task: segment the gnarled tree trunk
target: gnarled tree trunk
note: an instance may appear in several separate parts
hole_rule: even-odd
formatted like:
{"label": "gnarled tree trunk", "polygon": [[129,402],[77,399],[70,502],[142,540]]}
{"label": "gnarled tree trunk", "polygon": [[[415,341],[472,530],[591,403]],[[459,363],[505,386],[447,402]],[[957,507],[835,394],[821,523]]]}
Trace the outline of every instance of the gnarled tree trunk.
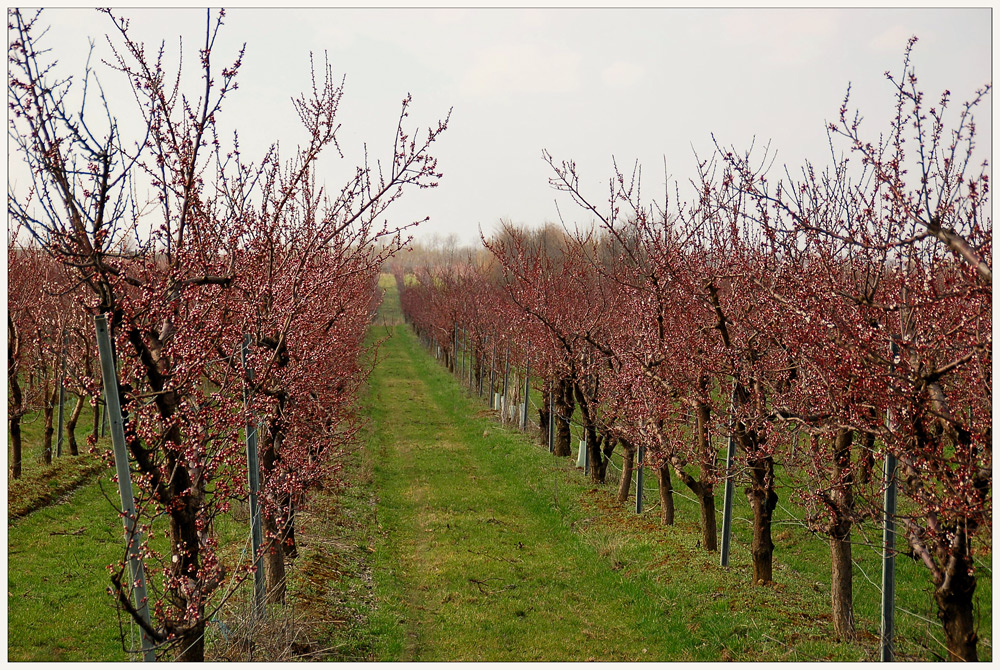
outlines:
{"label": "gnarled tree trunk", "polygon": [[661,512],[661,521],[663,525],[673,525],[674,521],[674,508],[672,482],[670,476],[670,465],[665,462],[656,470],[657,474]]}
{"label": "gnarled tree trunk", "polygon": [[13,479],[20,478],[22,470],[22,439],[20,423],[23,410],[23,396],[17,373],[18,345],[19,344],[18,333],[10,313],[8,313],[8,383],[11,395],[11,400],[9,407],[8,425],[11,436],[11,449],[10,474]]}
{"label": "gnarled tree trunk", "polygon": [[549,400],[549,393],[542,393],[542,406],[538,409],[539,417],[539,429],[538,436],[539,444],[546,447],[549,447],[549,426],[551,413],[552,409]]}
{"label": "gnarled tree trunk", "polygon": [[[751,484],[745,491],[751,506],[753,518],[753,533],[751,551],[754,584],[768,584],[773,581],[772,564],[774,546],[771,534],[773,512],[777,505],[778,497],[774,489],[774,465],[772,456],[750,456],[747,461]],[[750,438],[751,443],[755,445],[756,439]],[[756,448],[748,452],[754,454]]]}
{"label": "gnarled tree trunk", "polygon": [[699,402],[695,411],[696,425],[697,454],[701,457],[700,470],[700,481],[684,469],[684,464],[676,457],[669,460],[681,480],[692,492],[698,500],[700,513],[700,525],[702,532],[701,543],[705,550],[711,552],[717,551],[718,547],[714,489],[714,479],[716,475],[715,452],[710,448],[708,432],[709,408],[706,404]]}
{"label": "gnarled tree trunk", "polygon": [[53,437],[55,429],[53,423],[55,409],[55,405],[58,399],[58,385],[55,385],[51,394],[46,394],[46,403],[43,411],[44,415],[43,450],[43,458],[45,465],[52,465],[53,447]]}
{"label": "gnarled tree trunk", "polygon": [[70,454],[73,456],[79,455],[78,445],[75,435],[75,431],[85,400],[85,396],[79,395],[73,410],[67,420],[66,425],[67,441]]}
{"label": "gnarled tree trunk", "polygon": [[556,414],[555,421],[556,432],[554,448],[555,455],[564,457],[571,456],[572,452],[571,445],[571,432],[570,419],[575,409],[575,401],[573,395],[573,384],[571,380],[562,377],[557,383],[554,401]]}
{"label": "gnarled tree trunk", "polygon": [[631,487],[636,452],[636,448],[627,439],[619,438],[623,448],[623,469],[617,493],[617,501],[622,502],[627,501]]}

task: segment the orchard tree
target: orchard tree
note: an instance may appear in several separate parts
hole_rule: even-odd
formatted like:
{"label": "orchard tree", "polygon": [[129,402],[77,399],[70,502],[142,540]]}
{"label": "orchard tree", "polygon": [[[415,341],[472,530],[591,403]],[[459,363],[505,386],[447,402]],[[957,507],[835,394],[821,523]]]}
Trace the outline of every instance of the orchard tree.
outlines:
{"label": "orchard tree", "polygon": [[[829,171],[818,173],[807,165],[800,179],[789,178],[773,186],[743,158],[727,157],[738,177],[738,188],[757,201],[757,219],[785,255],[806,254],[819,273],[825,307],[799,300],[773,286],[769,291],[788,313],[824,324],[827,344],[844,363],[835,373],[815,376],[840,409],[827,421],[860,435],[876,434],[884,450],[899,459],[902,487],[915,512],[899,517],[912,552],[929,570],[950,660],[978,659],[974,610],[976,534],[991,525],[992,449],[992,269],[992,226],[989,214],[989,170],[985,162],[977,166],[975,110],[990,95],[988,84],[951,119],[947,90],[935,106],[928,107],[909,61],[915,38],[907,46],[902,76],[886,75],[895,92],[895,115],[889,132],[878,141],[865,140],[860,114],[850,115],[846,96],[837,122],[830,124],[831,137],[847,143],[848,153]],[[805,351],[804,357],[817,371],[822,361],[815,349]]]}
{"label": "orchard tree", "polygon": [[[213,615],[211,597],[230,580],[245,579],[249,566],[229,568],[221,562],[212,530],[214,519],[245,494],[244,478],[234,476],[234,465],[242,461],[241,430],[255,416],[242,403],[245,380],[239,359],[251,307],[245,301],[247,245],[260,235],[257,226],[296,219],[312,226],[312,212],[283,204],[317,202],[310,165],[333,133],[332,116],[338,97],[329,85],[296,103],[310,139],[287,173],[272,172],[274,191],[251,178],[259,174],[238,164],[238,142],[226,153],[216,126],[223,104],[235,89],[242,49],[228,67],[217,68],[214,45],[225,14],[209,12],[204,43],[199,52],[200,90],[186,90],[184,77],[169,74],[162,51],[153,55],[132,36],[127,20],[105,11],[112,28],[113,69],[130,81],[145,133],[132,145],[120,134],[116,114],[103,98],[95,118],[90,71],[79,88],[69,79],[55,79],[47,51],[37,43],[39,15],[8,14],[12,37],[9,53],[10,135],[31,172],[30,192],[9,194],[8,212],[48,254],[75,272],[75,282],[89,289],[88,311],[108,315],[121,363],[120,383],[127,447],[135,469],[139,525],[148,535],[150,519],[167,516],[170,556],[160,557],[145,543],[142,556],[161,565],[162,585],[151,585],[152,624],[144,622],[132,605],[123,562],[111,576],[117,601],[162,649],[175,648],[178,660],[203,659],[205,622]],[[295,260],[305,266],[333,250],[339,233],[344,244],[357,240],[344,232],[363,221],[374,221],[405,185],[432,186],[437,175],[425,145],[400,129],[386,180],[363,164],[341,195],[346,202]],[[269,335],[283,334],[277,313],[264,310],[253,333],[266,353],[252,364],[275,366],[286,348],[264,344]],[[291,292],[311,271],[272,277]],[[138,182],[155,193],[151,203],[136,199]],[[71,112],[70,93],[84,91],[79,113]],[[272,482],[270,491],[288,491]]]}

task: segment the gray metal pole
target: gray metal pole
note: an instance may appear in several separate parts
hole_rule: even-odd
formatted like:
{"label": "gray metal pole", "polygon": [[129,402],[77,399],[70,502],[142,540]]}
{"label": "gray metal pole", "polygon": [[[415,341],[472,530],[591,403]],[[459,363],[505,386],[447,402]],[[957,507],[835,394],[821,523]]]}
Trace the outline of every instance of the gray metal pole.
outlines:
{"label": "gray metal pole", "polygon": [[[885,484],[883,526],[883,556],[881,618],[881,662],[893,662],[895,568],[895,542],[896,482],[895,472],[897,464],[895,455],[887,452],[884,467],[884,480]],[[893,370],[899,351],[896,342],[892,340],[890,347]],[[886,424],[889,431],[893,429],[892,413],[887,413]]]}
{"label": "gray metal pole", "polygon": [[56,453],[57,457],[61,457],[63,440],[64,424],[65,388],[64,382],[66,365],[66,331],[62,330],[62,347],[60,353],[60,368],[59,389],[58,428]]}
{"label": "gray metal pole", "polygon": [[882,580],[881,641],[881,662],[893,662],[894,614],[895,566],[895,539],[896,489],[896,457],[887,453],[885,463],[885,479],[886,485],[884,501],[883,559]]}
{"label": "gray metal pole", "polygon": [[[261,548],[263,541],[259,499],[259,480],[258,443],[257,425],[255,421],[248,421],[245,431],[249,493],[249,510],[251,522],[251,537],[255,568],[254,578],[255,592],[255,611],[258,618],[262,620],[266,615],[265,605],[266,587],[263,559]],[[253,379],[252,370],[247,367],[247,358],[249,351],[249,335],[242,342],[241,359],[245,374],[244,399],[245,407],[249,405],[250,399],[249,387]]]}
{"label": "gray metal pole", "polygon": [[494,340],[493,352],[492,350],[490,369],[489,396],[489,403],[490,409],[495,409],[495,366],[497,354],[497,344]]}
{"label": "gray metal pole", "polygon": [[[105,314],[95,316],[98,348],[102,372],[102,378],[107,404],[106,415],[110,415],[110,428],[123,513],[123,520],[127,554],[132,578],[135,609],[146,623],[150,623],[143,562],[139,550],[143,543],[142,532],[136,525],[137,518],[131,484],[128,456],[124,433],[114,357],[112,352],[111,339]],[[155,645],[145,629],[140,626],[143,659],[147,662],[156,662]]]}
{"label": "gray metal pole", "polygon": [[552,383],[550,380],[549,387],[549,412],[548,435],[548,445],[549,453],[554,453],[554,423],[555,419],[554,396],[552,389]]}
{"label": "gray metal pole", "polygon": [[724,494],[724,502],[722,532],[722,541],[720,555],[720,566],[728,567],[729,561],[733,498],[734,492],[734,474],[733,469],[735,457],[735,441],[732,426],[727,444],[726,479]]}
{"label": "gray metal pole", "polygon": [[526,362],[525,380],[524,389],[524,401],[521,425],[521,430],[525,432],[527,428],[529,400],[530,382],[530,362]]}
{"label": "gray metal pole", "polygon": [[636,514],[641,514],[643,510],[644,474],[643,462],[645,457],[645,445],[641,442],[639,443],[637,456],[638,460],[637,464],[636,499],[635,510]]}
{"label": "gray metal pole", "polygon": [[510,363],[510,358],[509,345],[506,354],[506,362],[504,374],[503,391],[501,401],[501,411],[502,409],[501,419],[502,423],[506,423],[509,403],[508,394]]}
{"label": "gray metal pole", "polygon": [[[485,371],[482,360],[478,360],[479,375],[478,382],[478,394],[480,398],[482,398],[483,392],[483,379],[485,375]],[[489,337],[484,335],[484,350],[488,345]]]}

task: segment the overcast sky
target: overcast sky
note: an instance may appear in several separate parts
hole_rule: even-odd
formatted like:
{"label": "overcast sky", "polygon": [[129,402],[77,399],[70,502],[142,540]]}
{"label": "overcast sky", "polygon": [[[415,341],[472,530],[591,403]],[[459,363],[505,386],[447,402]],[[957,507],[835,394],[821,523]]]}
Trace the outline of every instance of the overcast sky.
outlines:
{"label": "overcast sky", "polygon": [[[623,167],[641,162],[646,192],[662,192],[665,160],[670,177],[684,181],[694,175],[695,155],[710,156],[713,132],[721,143],[742,149],[770,141],[780,163],[798,166],[806,157],[824,165],[829,155],[824,122],[835,120],[848,83],[873,140],[887,127],[894,99],[884,71],[899,73],[908,36],[919,36],[913,59],[922,90],[935,102],[946,87],[953,93],[953,116],[975,89],[991,81],[991,9],[597,9],[292,9],[230,8],[214,57],[219,64],[231,60],[242,42],[248,44],[238,90],[223,111],[226,128],[238,127],[245,156],[259,154],[270,141],[280,140],[287,151],[303,137],[289,99],[309,86],[309,55],[327,53],[336,75],[346,75],[340,142],[347,158],[323,163],[329,187],[337,187],[345,170],[359,162],[362,141],[375,158],[389,155],[401,98],[413,93],[411,120],[425,128],[454,108],[450,127],[436,148],[444,176],[438,189],[411,193],[388,215],[398,222],[430,215],[418,236],[457,234],[461,243],[475,242],[480,226],[489,235],[501,218],[532,226],[558,219],[555,199],[568,223],[587,219],[547,184],[551,172],[540,156],[545,148],[558,159],[575,159],[587,189],[597,201],[605,197],[614,156]],[[81,69],[90,37],[99,38],[110,28],[106,18],[89,9],[49,9],[43,15],[52,28],[49,43],[65,71]],[[204,40],[204,9],[133,9],[120,12],[131,19],[136,36],[152,44],[167,39],[168,53],[176,53],[177,35],[192,49]],[[134,114],[134,103],[116,90],[113,72],[101,75],[119,115]],[[987,106],[978,119],[984,146],[990,146],[991,120]],[[98,38],[97,57],[108,53]]]}

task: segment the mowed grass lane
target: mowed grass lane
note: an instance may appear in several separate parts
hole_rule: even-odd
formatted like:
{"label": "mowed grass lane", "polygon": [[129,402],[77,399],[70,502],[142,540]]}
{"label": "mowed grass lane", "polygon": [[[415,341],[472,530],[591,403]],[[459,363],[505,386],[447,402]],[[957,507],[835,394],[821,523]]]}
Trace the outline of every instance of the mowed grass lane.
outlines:
{"label": "mowed grass lane", "polygon": [[446,372],[419,348],[416,338],[405,326],[398,326],[382,347],[372,381],[376,485],[381,497],[377,515],[384,539],[377,551],[375,569],[379,607],[375,615],[376,656],[381,660],[431,661],[442,660],[493,661],[645,660],[690,658],[696,642],[683,627],[668,631],[643,595],[643,580],[625,578],[576,533],[567,517],[574,495],[564,489],[563,473],[553,472],[546,481],[533,481],[524,475],[538,469],[529,462],[551,457],[526,444],[526,438],[497,427],[485,412],[470,418],[471,401],[460,393]]}
{"label": "mowed grass lane", "polygon": [[[876,583],[880,561],[876,546],[856,548],[855,601],[859,638],[849,643],[835,639],[829,608],[830,571],[828,542],[809,533],[785,488],[776,525],[775,584],[764,587],[751,584],[749,508],[744,496],[737,494],[730,568],[720,568],[718,554],[701,550],[697,506],[683,488],[676,492],[677,524],[665,528],[657,520],[655,482],[646,486],[649,510],[640,516],[614,499],[615,482],[593,487],[571,459],[554,458],[528,436],[504,426],[421,346],[413,331],[394,320],[373,328],[373,336],[383,337],[366,402],[372,433],[363,450],[373,469],[364,477],[378,498],[371,538],[374,596],[358,634],[375,660],[536,661],[871,661],[879,658],[879,602]],[[943,645],[925,569],[914,560],[897,561],[896,655],[899,660],[933,660],[942,656]],[[980,655],[991,659],[991,578],[986,569],[979,574]],[[397,305],[395,286],[386,281],[384,309]]]}

